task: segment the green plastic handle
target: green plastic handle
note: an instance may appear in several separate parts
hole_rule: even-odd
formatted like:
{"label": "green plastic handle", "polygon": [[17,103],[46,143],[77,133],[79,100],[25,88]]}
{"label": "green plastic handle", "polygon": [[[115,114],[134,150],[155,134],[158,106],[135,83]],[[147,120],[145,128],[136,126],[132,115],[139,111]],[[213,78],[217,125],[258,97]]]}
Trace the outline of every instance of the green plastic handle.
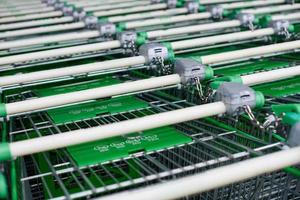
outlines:
{"label": "green plastic handle", "polygon": [[241,77],[239,76],[222,76],[224,77],[220,77],[215,79],[210,83],[210,87],[213,89],[215,89],[219,88],[220,85],[225,82],[230,82],[241,83],[241,84],[243,83]]}

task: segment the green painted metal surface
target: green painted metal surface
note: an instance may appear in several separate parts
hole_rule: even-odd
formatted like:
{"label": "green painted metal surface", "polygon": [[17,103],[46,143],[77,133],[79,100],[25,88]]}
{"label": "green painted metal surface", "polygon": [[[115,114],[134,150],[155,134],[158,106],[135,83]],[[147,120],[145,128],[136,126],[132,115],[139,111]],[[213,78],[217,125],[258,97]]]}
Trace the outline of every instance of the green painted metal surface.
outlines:
{"label": "green painted metal surface", "polygon": [[296,53],[285,54],[278,56],[279,58],[288,59],[294,62],[299,62],[300,58],[300,53],[298,52]]}
{"label": "green painted metal surface", "polygon": [[[140,166],[130,160],[126,163],[122,163],[122,165],[115,164],[115,165],[109,163],[103,165],[96,170],[92,173],[89,171],[85,171],[85,177],[88,178],[90,184],[97,188],[103,187],[115,184],[129,180],[128,176],[133,179],[138,178],[141,176],[138,172],[140,170]],[[68,173],[66,172],[62,182],[65,188],[69,194],[74,194],[82,191],[82,187],[85,188],[90,188],[90,186],[86,181],[82,181],[80,187],[77,180],[82,176],[77,172],[72,172]],[[46,188],[43,188],[44,194],[45,199],[51,199],[56,197],[60,197],[65,194],[65,193],[61,186],[54,176],[50,175],[44,177],[44,179],[50,192],[51,192],[51,197]],[[50,171],[49,166],[45,161],[45,160],[40,153],[36,157],[37,160],[42,172],[46,173]],[[58,159],[54,155],[50,155],[52,160]],[[109,174],[113,175],[113,179]],[[105,169],[106,171],[102,170]]]}
{"label": "green painted metal surface", "polygon": [[[68,147],[67,149],[79,166],[81,166],[104,162],[125,157],[138,151],[152,151],[188,142],[192,140],[172,127],[164,127],[164,128],[149,130],[144,132],[131,134],[128,136],[111,138],[86,144],[77,145],[72,147]],[[104,99],[86,103],[49,110],[48,114],[52,119],[54,123],[58,124],[95,117],[98,115],[117,113],[147,107],[148,103],[141,100],[133,96],[124,96],[110,99]],[[46,96],[71,92],[104,86],[119,83],[120,81],[111,77],[102,77],[104,78],[94,81],[89,81],[61,86],[57,86],[36,90],[35,93],[39,96]]]}
{"label": "green painted metal surface", "polygon": [[103,140],[75,146],[67,148],[69,152],[72,156],[79,166],[89,165],[97,163],[102,163],[108,161],[122,158],[127,157],[131,154],[142,152],[147,152],[169,147],[185,143],[191,142],[192,139],[184,135],[172,127],[164,127],[162,128],[154,129],[137,133],[130,134],[125,136],[121,136],[110,138]]}
{"label": "green painted metal surface", "polygon": [[103,77],[99,79],[90,81],[76,83],[66,84],[68,85],[57,86],[34,90],[34,91],[37,95],[37,96],[41,97],[59,94],[67,93],[72,92],[89,89],[106,86],[120,83],[120,81],[109,76],[105,77]]}
{"label": "green painted metal surface", "polygon": [[236,64],[230,65],[226,65],[226,67],[220,68],[215,69],[214,72],[216,75],[231,76],[236,75],[240,75],[249,74],[262,71],[266,71],[289,66],[289,62],[283,61],[277,61],[269,59],[263,59],[265,60],[257,61],[248,61]]}
{"label": "green painted metal surface", "polygon": [[146,107],[149,105],[145,102],[141,101],[136,98],[132,96],[126,96],[105,100],[101,100],[93,102],[64,107],[51,110],[47,111],[49,115],[56,124],[64,123],[72,121],[80,120],[95,117],[102,114],[110,114],[137,109],[140,108]]}
{"label": "green painted metal surface", "polygon": [[[126,96],[117,98],[96,100],[95,101],[76,105],[68,106],[61,108],[53,109],[48,111],[49,115],[56,124],[64,123],[72,121],[80,120],[95,117],[102,114],[111,114],[119,112],[124,111],[147,107],[148,105],[147,103],[136,98],[132,96]],[[34,90],[36,94],[41,97],[72,92],[101,87],[120,83],[121,81],[108,76],[95,80],[71,84],[60,86],[56,86],[48,88]]]}
{"label": "green painted metal surface", "polygon": [[274,97],[280,97],[300,93],[300,77],[294,77],[296,78],[287,79],[270,83],[259,85],[254,87],[255,90],[260,91],[265,95],[268,95]]}

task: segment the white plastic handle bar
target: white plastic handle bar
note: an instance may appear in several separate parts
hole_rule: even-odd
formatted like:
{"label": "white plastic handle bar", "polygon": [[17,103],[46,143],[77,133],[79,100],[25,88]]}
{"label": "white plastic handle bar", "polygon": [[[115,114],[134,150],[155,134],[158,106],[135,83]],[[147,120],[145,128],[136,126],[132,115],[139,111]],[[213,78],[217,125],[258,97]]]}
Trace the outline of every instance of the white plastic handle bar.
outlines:
{"label": "white plastic handle bar", "polygon": [[3,57],[0,58],[0,65],[6,65],[16,63],[23,62],[40,59],[55,57],[65,56],[77,53],[91,52],[96,51],[118,48],[121,46],[120,42],[116,40],[112,41],[102,42],[97,43],[82,45],[75,46],[50,50],[41,51],[37,52],[21,54],[19,55],[15,55]]}
{"label": "white plastic handle bar", "polygon": [[194,33],[211,30],[221,29],[237,27],[241,26],[241,22],[238,20],[231,20],[229,21],[218,22],[189,26],[185,26],[177,28],[172,28],[163,30],[159,30],[151,31],[147,32],[147,38],[151,39],[154,38],[158,38],[168,36],[183,34]]}
{"label": "white plastic handle bar", "polygon": [[99,17],[109,16],[116,15],[125,14],[141,12],[148,11],[152,10],[165,9],[167,8],[167,4],[163,3],[159,4],[155,4],[146,6],[138,6],[130,8],[118,9],[110,10],[106,11],[102,11],[94,12],[94,16]]}
{"label": "white plastic handle bar", "polygon": [[9,5],[6,7],[5,8],[1,7],[0,8],[1,11],[5,11],[10,10],[8,11],[13,10],[11,11],[16,10],[24,10],[31,9],[40,8],[44,8],[48,6],[47,4],[43,3],[41,4],[32,4],[16,5],[10,5],[9,7]]}
{"label": "white plastic handle bar", "polygon": [[2,3],[13,4],[28,4],[37,3],[41,3],[41,1],[39,0],[31,0],[25,1],[11,0],[1,0]]}
{"label": "white plastic handle bar", "polygon": [[119,3],[124,2],[135,1],[139,1],[137,0],[93,0],[92,2],[87,0],[64,0],[61,2],[66,2],[74,4],[75,3],[89,3],[91,4],[95,2],[96,3],[107,3],[105,2],[112,3]]}
{"label": "white plastic handle bar", "polygon": [[7,2],[2,2],[2,6],[1,4],[0,8],[6,9],[4,8],[15,7],[19,7],[36,5],[43,4],[39,1],[29,1],[19,2],[5,1]]}
{"label": "white plastic handle bar", "polygon": [[151,78],[135,81],[127,82],[119,84],[97,88],[68,93],[50,96],[33,99],[17,102],[5,104],[7,115],[11,115],[18,114],[26,112],[52,108],[54,107],[61,106],[82,102],[119,95],[130,93],[162,88],[162,87],[175,86],[180,83],[180,76],[176,74],[172,75],[164,76],[159,77]]}
{"label": "white plastic handle bar", "polygon": [[54,17],[58,17],[63,15],[63,12],[61,11],[54,11],[46,13],[32,14],[22,16],[8,17],[0,18],[0,24],[4,23],[8,23],[24,21],[36,19],[49,18]]}
{"label": "white plastic handle bar", "polygon": [[97,37],[101,36],[99,31],[84,31],[82,32],[75,32],[60,34],[58,34],[50,36],[43,36],[34,38],[22,39],[5,42],[0,43],[0,50],[2,50],[14,48],[18,48],[30,46],[35,45],[40,45],[52,43],[57,42],[62,42],[74,40],[83,39],[88,39]]}
{"label": "white plastic handle bar", "polygon": [[41,3],[41,1],[39,0],[30,0],[26,1],[10,0],[3,0],[0,2],[10,5],[23,5],[32,4]]}
{"label": "white plastic handle bar", "polygon": [[215,4],[220,3],[224,3],[233,2],[244,1],[242,0],[199,0],[199,3],[202,5]]}
{"label": "white plastic handle bar", "polygon": [[256,15],[268,13],[282,12],[287,11],[297,10],[300,9],[300,4],[294,4],[292,5],[287,5],[275,6],[263,8],[251,9],[243,10],[242,13],[250,13]]}
{"label": "white plastic handle bar", "polygon": [[105,3],[105,2],[114,3],[126,2],[131,1],[138,1],[136,0],[94,0],[91,2],[92,1],[86,0],[63,0],[60,2],[66,2],[74,4],[75,3],[94,3],[92,2],[102,3],[102,2]]}
{"label": "white plastic handle bar", "polygon": [[[119,59],[115,60],[96,63],[63,68],[59,69],[55,69],[36,72],[25,74],[21,74],[10,76],[0,78],[0,86],[4,86],[23,83],[48,79],[52,78],[56,78],[84,73],[90,73],[94,71],[105,70],[117,68],[140,64],[145,64],[145,59],[141,56],[131,58],[127,58],[120,60]],[[266,36],[267,35],[272,35],[274,32],[272,28],[258,30],[227,34],[196,39],[180,41],[171,43],[171,47],[175,50],[179,49],[203,46],[225,42],[230,42],[247,39]]]}
{"label": "white plastic handle bar", "polygon": [[263,29],[260,29],[252,31],[250,31],[236,32],[227,34],[212,36],[194,39],[179,41],[175,42],[171,42],[171,46],[173,50],[185,49],[198,47],[202,47],[204,46],[218,44],[218,43],[231,42],[239,41],[248,39],[261,38],[265,36],[269,36],[274,34],[275,32],[273,28],[267,28]]}
{"label": "white plastic handle bar", "polygon": [[151,129],[165,126],[184,122],[197,119],[216,115],[221,114],[226,112],[226,108],[223,102],[217,102],[181,109],[160,113],[121,122],[105,125],[98,127],[68,132],[59,134],[32,139],[11,143],[9,145],[10,152],[13,157],[22,156],[70,146],[94,141],[111,137],[123,135],[127,134]]}
{"label": "white plastic handle bar", "polygon": [[299,20],[300,18],[300,12],[294,12],[296,13],[287,14],[275,15],[271,17],[273,21],[280,20],[290,20],[288,21]]}
{"label": "white plastic handle bar", "polygon": [[7,8],[16,6],[17,8],[17,6],[32,5],[38,5],[43,3],[41,2],[32,2],[34,1],[30,2],[32,1],[21,2],[5,1],[1,1],[1,3],[0,7],[3,8]]}
{"label": "white plastic handle bar", "polygon": [[42,8],[27,10],[22,10],[18,12],[12,12],[14,13],[8,12],[4,12],[0,13],[0,17],[2,18],[3,17],[8,17],[22,15],[33,14],[38,13],[42,13],[54,11],[54,7],[44,7],[46,8]]}
{"label": "white plastic handle bar", "polygon": [[75,19],[71,16],[63,16],[65,17],[52,18],[39,20],[35,20],[24,22],[15,23],[5,24],[0,25],[0,31],[6,31],[15,29],[19,29],[32,27],[49,25],[65,23],[71,22]]}
{"label": "white plastic handle bar", "polygon": [[251,178],[268,173],[279,170],[283,168],[295,165],[300,163],[300,147],[296,147],[288,150],[284,150],[259,157],[243,161],[240,161],[236,163],[211,169],[201,173],[161,183],[130,191],[126,191],[100,198],[97,200],[141,200],[139,199],[148,200],[164,200],[179,199],[190,195],[203,193],[204,192],[222,187]]}
{"label": "white plastic handle bar", "polygon": [[[94,73],[98,71],[112,70],[115,69],[128,68],[132,66],[145,64],[146,60],[142,55],[133,57],[118,59],[81,65],[69,67],[48,70],[29,73],[25,74],[21,74],[6,76],[0,78],[0,86],[3,87],[11,85],[20,84],[25,84],[29,82],[33,82],[50,79],[81,74],[90,73]],[[241,76],[243,84],[251,86],[264,83],[271,82],[296,76],[300,76],[300,66],[295,66],[293,67],[283,68],[270,71],[262,72],[246,75]]]}
{"label": "white plastic handle bar", "polygon": [[174,9],[161,10],[155,11],[147,12],[132,14],[116,16],[108,17],[107,19],[108,21],[113,23],[130,21],[133,20],[139,20],[144,19],[158,17],[169,16],[183,14],[189,13],[188,12],[187,8],[176,8]]}
{"label": "white plastic handle bar", "polygon": [[270,5],[275,4],[280,4],[285,3],[285,0],[260,0],[256,1],[240,2],[235,3],[223,4],[220,5],[225,9],[236,9],[240,8],[255,7]]}
{"label": "white plastic handle bar", "polygon": [[168,17],[159,18],[155,19],[151,19],[139,21],[134,21],[125,23],[125,28],[128,29],[136,28],[141,27],[152,26],[157,25],[161,25],[175,23],[181,22],[194,20],[207,19],[211,17],[212,16],[211,13],[207,12],[202,12],[204,13],[198,13],[185,15],[181,15]]}
{"label": "white plastic handle bar", "polygon": [[104,5],[101,4],[97,6],[85,7],[84,10],[88,12],[89,11],[94,11],[109,10],[122,8],[126,8],[136,6],[146,6],[151,4],[151,1],[134,1],[132,2],[128,2],[116,4],[112,4]]}
{"label": "white plastic handle bar", "polygon": [[34,6],[47,5],[45,4],[44,4],[40,2],[36,2],[29,4],[23,4],[20,2],[21,3],[7,2],[2,2],[0,6],[1,9],[12,8],[24,8]]}
{"label": "white plastic handle bar", "polygon": [[38,34],[48,33],[62,31],[66,31],[70,30],[81,29],[85,27],[85,26],[84,22],[77,22],[73,23],[61,24],[56,25],[46,26],[31,28],[26,29],[22,30],[16,30],[8,31],[1,33],[0,31],[0,38],[8,38],[22,36],[26,36]]}
{"label": "white plastic handle bar", "polygon": [[80,1],[76,2],[78,1],[70,2],[68,0],[68,2],[73,4],[78,7],[94,6],[101,4],[102,5],[107,5],[117,3],[131,2],[136,0],[120,0],[114,1],[108,0],[106,1]]}
{"label": "white plastic handle bar", "polygon": [[22,4],[20,5],[25,4],[30,4],[41,3],[41,1],[39,0],[32,0],[24,1],[10,0],[1,0],[1,2],[9,5],[11,4],[12,5],[17,5]]}
{"label": "white plastic handle bar", "polygon": [[259,56],[266,56],[266,54],[278,53],[282,52],[295,50],[300,48],[300,40],[296,40],[296,41],[287,42],[268,45],[264,46],[245,49],[222,53],[204,56],[201,57],[201,62],[204,64],[211,64],[234,60],[241,59],[249,58]]}
{"label": "white plastic handle bar", "polygon": [[285,68],[269,71],[251,74],[249,75],[245,75],[241,76],[241,77],[243,84],[248,85],[250,86],[264,83],[271,82],[283,79],[289,78],[295,76],[299,76],[300,74],[300,66],[296,66],[292,67]]}
{"label": "white plastic handle bar", "polygon": [[37,5],[33,4],[35,5],[30,5],[19,7],[12,7],[4,8],[0,8],[0,12],[8,12],[12,13],[20,11],[29,10],[35,9],[39,9],[47,7],[47,5],[45,4],[35,4]]}
{"label": "white plastic handle bar", "polygon": [[117,59],[106,61],[80,65],[55,69],[33,72],[25,74],[20,74],[2,77],[0,77],[0,86],[5,86],[17,84],[24,84],[30,82],[35,82],[40,80],[44,80],[63,77],[65,76],[69,76],[81,74],[92,73],[99,71],[111,70],[116,69],[123,68],[127,68],[132,66],[144,64],[146,61],[143,56],[136,56],[132,57]]}
{"label": "white plastic handle bar", "polygon": [[105,2],[112,3],[118,3],[125,2],[134,1],[138,1],[136,0],[95,0],[91,1],[85,0],[64,0],[61,2],[66,2],[74,4],[77,3],[87,3],[91,4],[96,3],[107,3]]}

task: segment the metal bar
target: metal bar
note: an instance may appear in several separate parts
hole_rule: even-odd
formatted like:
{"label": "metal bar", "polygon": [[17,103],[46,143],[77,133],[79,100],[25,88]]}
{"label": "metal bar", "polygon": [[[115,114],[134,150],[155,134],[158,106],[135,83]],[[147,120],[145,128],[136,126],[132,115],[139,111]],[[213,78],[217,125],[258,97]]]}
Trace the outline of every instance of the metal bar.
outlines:
{"label": "metal bar", "polygon": [[77,53],[91,52],[103,50],[107,50],[111,49],[118,48],[121,46],[120,42],[117,40],[113,40],[111,41],[94,43],[69,47],[50,50],[41,51],[39,52],[27,53],[18,55],[8,56],[0,58],[0,65],[5,65],[22,62],[52,57],[57,57],[69,55]]}
{"label": "metal bar", "polygon": [[78,65],[74,66],[55,69],[48,70],[29,73],[9,76],[7,76],[0,78],[0,86],[5,86],[19,84],[24,84],[30,82],[35,82],[41,80],[45,80],[57,78],[67,76],[72,76],[76,75],[94,73],[98,71],[102,71],[109,70],[127,68],[127,69],[136,65],[141,65],[145,64],[146,60],[143,56],[136,56],[132,57],[111,60],[100,62],[96,62],[88,64]]}
{"label": "metal bar", "polygon": [[0,31],[6,31],[16,29],[26,28],[38,26],[49,25],[64,23],[72,22],[75,19],[71,16],[63,16],[65,17],[50,18],[46,19],[36,20],[29,21],[16,23],[4,24],[0,25]]}
{"label": "metal bar", "polygon": [[22,156],[39,152],[47,151],[52,149],[56,149],[73,145],[84,143],[115,136],[127,134],[144,130],[147,130],[160,127],[174,124],[192,120],[215,115],[225,113],[226,108],[223,102],[217,102],[213,103],[185,108],[167,112],[151,115],[139,118],[106,125],[87,129],[68,132],[55,135],[46,136],[34,139],[10,143],[8,147],[12,157]]}
{"label": "metal bar", "polygon": [[249,39],[258,38],[273,35],[275,32],[273,28],[267,28],[263,29],[259,29],[254,31],[244,31],[235,33],[223,34],[219,35],[200,38],[194,39],[171,42],[171,46],[173,50],[186,49],[204,46],[210,45],[227,42],[232,42]]}
{"label": "metal bar", "polygon": [[207,12],[201,12],[203,13],[199,13],[184,15],[180,15],[176,16],[166,17],[154,19],[141,20],[137,21],[126,22],[124,25],[125,28],[128,29],[143,27],[147,26],[162,25],[166,24],[182,22],[194,20],[207,19],[211,17],[212,16],[211,13]]}
{"label": "metal bar", "polygon": [[253,9],[250,9],[242,10],[242,13],[248,13],[255,14],[255,15],[267,13],[282,12],[287,11],[298,10],[300,8],[300,4],[294,4],[290,5],[285,5],[269,7]]}
{"label": "metal bar", "polygon": [[[110,200],[129,199],[133,200],[148,199],[157,199],[161,200],[166,199],[175,199],[186,196],[207,191],[251,178],[260,175],[278,170],[288,166],[294,165],[300,163],[300,147],[282,151],[240,162],[226,166],[213,169],[206,172],[183,178],[181,178],[164,183],[162,183],[137,190],[129,192],[125,192],[96,199],[103,200]],[[215,178],[217,174],[219,178]]]}
{"label": "metal bar", "polygon": [[60,42],[64,42],[73,40],[86,39],[95,38],[100,36],[100,32],[98,31],[94,31],[90,30],[92,31],[73,32],[69,33],[58,34],[50,36],[43,36],[34,38],[22,39],[12,41],[2,42],[0,46],[0,50],[4,50],[7,49],[24,47],[28,46],[39,45],[43,45],[51,43]]}
{"label": "metal bar", "polygon": [[254,7],[265,6],[275,4],[281,4],[285,3],[285,0],[260,0],[256,1],[240,2],[235,3],[221,4],[221,6],[225,9],[236,9],[241,8]]}
{"label": "metal bar", "polygon": [[20,16],[4,17],[0,19],[0,24],[7,23],[17,22],[30,20],[37,19],[47,18],[54,17],[58,17],[63,15],[63,12],[61,11],[51,11],[53,12],[44,13],[30,14],[22,16]]}
{"label": "metal bar", "polygon": [[[69,31],[79,29],[81,29],[85,27],[85,24],[82,22],[76,22],[72,23],[68,23],[55,25],[48,26],[42,27],[44,26],[39,27],[35,27],[22,30],[15,30],[2,32],[0,33],[0,37],[1,39],[18,37],[19,36],[26,36],[38,34],[55,32],[62,31]],[[11,24],[2,24],[4,25],[0,25],[1,26],[9,25]]]}
{"label": "metal bar", "polygon": [[290,67],[286,68],[263,72],[246,75],[241,76],[241,77],[243,84],[248,85],[255,85],[279,80],[289,78],[291,77],[300,75],[300,66],[293,66],[295,67]]}
{"label": "metal bar", "polygon": [[107,11],[98,11],[94,12],[94,16],[99,17],[110,16],[124,14],[140,12],[154,10],[165,9],[167,8],[167,4],[163,3],[159,3],[161,4],[156,4],[145,6],[138,6],[130,8],[118,9],[111,10]]}
{"label": "metal bar", "polygon": [[276,53],[282,52],[284,51],[295,50],[300,48],[300,40],[295,40],[297,41],[286,42],[268,45],[240,50],[210,55],[204,56],[201,57],[201,62],[204,64],[210,64],[219,63],[227,61],[234,60],[262,55]]}
{"label": "metal bar", "polygon": [[175,74],[176,75],[169,75],[160,77],[150,78],[142,80],[127,82],[119,84],[97,88],[68,93],[32,99],[27,100],[23,101],[5,104],[5,108],[8,115],[12,115],[25,112],[34,111],[42,109],[47,109],[53,107],[59,106],[92,100],[109,97],[125,94],[137,92],[141,92],[145,90],[157,89],[170,86],[175,86],[181,82],[181,79],[179,75]]}

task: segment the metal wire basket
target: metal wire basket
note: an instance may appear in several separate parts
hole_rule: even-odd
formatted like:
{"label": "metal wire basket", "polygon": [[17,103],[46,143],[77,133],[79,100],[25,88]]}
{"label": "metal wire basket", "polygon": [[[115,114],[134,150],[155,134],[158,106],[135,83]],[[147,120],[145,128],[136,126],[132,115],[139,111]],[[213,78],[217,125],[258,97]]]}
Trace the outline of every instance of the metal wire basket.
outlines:
{"label": "metal wire basket", "polygon": [[[220,125],[225,118],[205,119],[178,124],[174,127],[183,134],[192,139],[188,142],[154,151],[142,151],[133,152],[127,156],[95,164],[80,166],[76,162],[68,150],[62,149],[21,157],[11,163],[11,167],[7,170],[11,175],[12,190],[19,199],[73,199],[80,198],[87,199],[157,183],[197,173],[210,169],[247,159],[256,156],[280,150],[284,145],[279,142],[269,143],[259,138],[243,134],[236,130],[228,130]],[[74,130],[102,125],[181,108],[190,106],[193,104],[185,100],[172,100],[165,95],[160,95],[156,92],[149,92],[137,96],[148,103],[149,107],[113,114],[106,114],[88,119],[59,124],[55,124],[46,112],[40,112],[13,117],[9,122],[9,129],[10,141],[16,141]],[[300,180],[282,171],[279,171],[239,183],[198,195],[187,197],[183,199],[300,199]],[[34,92],[29,91],[15,95],[7,96],[6,102],[16,101],[34,97]]]}

